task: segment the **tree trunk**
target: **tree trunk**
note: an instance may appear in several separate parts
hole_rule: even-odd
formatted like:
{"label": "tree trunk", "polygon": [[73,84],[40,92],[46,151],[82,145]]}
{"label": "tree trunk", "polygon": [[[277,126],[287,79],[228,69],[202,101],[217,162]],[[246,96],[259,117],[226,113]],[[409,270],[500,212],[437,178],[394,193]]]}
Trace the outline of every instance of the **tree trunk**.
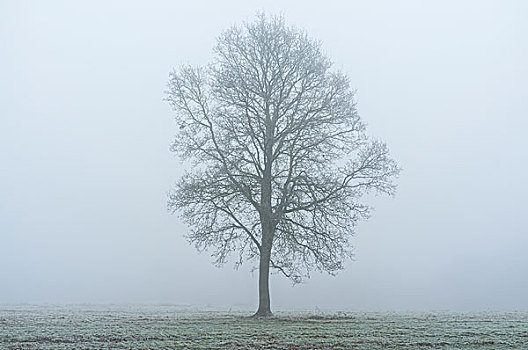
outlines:
{"label": "tree trunk", "polygon": [[261,317],[268,317],[272,315],[270,304],[269,281],[269,275],[270,259],[271,247],[266,247],[262,246],[262,251],[260,255],[259,272],[259,304],[258,309],[254,316]]}
{"label": "tree trunk", "polygon": [[259,306],[255,316],[262,317],[267,317],[272,316],[270,305],[269,280],[269,275],[270,261],[273,242],[274,230],[272,207],[271,203],[272,193],[272,175],[273,149],[273,128],[269,111],[269,104],[266,100],[266,120],[265,122],[266,128],[264,160],[265,164],[261,184],[261,203],[260,216],[262,235],[260,250],[259,277]]}
{"label": "tree trunk", "polygon": [[269,281],[269,277],[270,263],[273,240],[273,226],[270,215],[261,215],[262,238],[260,250],[259,275],[259,306],[255,316],[262,317],[268,317],[272,315],[270,304]]}

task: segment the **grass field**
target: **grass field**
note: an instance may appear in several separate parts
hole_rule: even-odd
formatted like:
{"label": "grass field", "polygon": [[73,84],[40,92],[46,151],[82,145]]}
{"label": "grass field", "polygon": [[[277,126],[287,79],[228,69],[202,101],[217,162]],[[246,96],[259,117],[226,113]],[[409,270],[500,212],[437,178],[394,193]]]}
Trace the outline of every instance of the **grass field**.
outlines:
{"label": "grass field", "polygon": [[528,312],[488,313],[285,313],[277,312],[273,319],[256,319],[247,317],[249,312],[222,312],[187,310],[173,306],[41,306],[20,305],[16,306],[0,306],[0,349],[528,349]]}

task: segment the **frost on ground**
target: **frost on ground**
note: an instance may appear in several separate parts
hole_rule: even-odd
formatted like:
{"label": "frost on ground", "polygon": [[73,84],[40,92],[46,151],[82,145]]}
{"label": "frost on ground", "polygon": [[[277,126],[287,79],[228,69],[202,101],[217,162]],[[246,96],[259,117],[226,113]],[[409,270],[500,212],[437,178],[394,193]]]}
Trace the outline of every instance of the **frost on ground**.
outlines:
{"label": "frost on ground", "polygon": [[277,313],[276,317],[269,319],[257,319],[246,317],[247,313],[234,312],[226,313],[193,310],[188,311],[172,306],[22,306],[0,306],[0,349],[324,349],[513,349],[528,348],[528,312],[484,313],[342,313],[335,314]]}

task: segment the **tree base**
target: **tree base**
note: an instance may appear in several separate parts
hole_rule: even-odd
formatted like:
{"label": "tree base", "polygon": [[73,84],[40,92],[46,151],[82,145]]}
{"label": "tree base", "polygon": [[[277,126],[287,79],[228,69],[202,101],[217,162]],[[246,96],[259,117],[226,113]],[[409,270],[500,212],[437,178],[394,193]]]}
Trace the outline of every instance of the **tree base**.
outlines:
{"label": "tree base", "polygon": [[253,315],[251,316],[254,318],[269,318],[274,316],[272,312],[271,311],[267,311],[259,310]]}

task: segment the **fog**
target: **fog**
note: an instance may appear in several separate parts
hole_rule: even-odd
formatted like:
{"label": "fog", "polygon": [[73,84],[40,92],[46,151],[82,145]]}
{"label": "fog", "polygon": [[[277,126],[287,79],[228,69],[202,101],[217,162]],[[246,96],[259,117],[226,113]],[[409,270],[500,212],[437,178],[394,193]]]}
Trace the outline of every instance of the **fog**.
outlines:
{"label": "fog", "polygon": [[528,40],[527,1],[454,1],[429,2],[417,1],[287,1],[227,1],[159,2],[99,1],[83,3],[62,1],[31,2],[13,1],[0,4],[0,303],[163,303],[254,308],[257,303],[257,274],[249,263],[234,271],[234,261],[221,268],[214,267],[209,253],[199,253],[183,237],[188,228],[166,210],[167,194],[184,169],[178,158],[167,150],[177,130],[169,105],[163,100],[169,72],[183,63],[208,64],[217,35],[232,24],[254,19],[257,11],[283,15],[288,23],[306,30],[311,37],[319,39],[337,67],[348,74],[357,94],[358,109],[371,134],[385,141],[402,169],[395,198],[370,198],[375,210],[371,219],[361,224],[353,241],[356,255],[336,277],[315,272],[306,283],[296,286],[280,275],[271,276],[272,309],[403,310],[528,310],[528,205]]}

